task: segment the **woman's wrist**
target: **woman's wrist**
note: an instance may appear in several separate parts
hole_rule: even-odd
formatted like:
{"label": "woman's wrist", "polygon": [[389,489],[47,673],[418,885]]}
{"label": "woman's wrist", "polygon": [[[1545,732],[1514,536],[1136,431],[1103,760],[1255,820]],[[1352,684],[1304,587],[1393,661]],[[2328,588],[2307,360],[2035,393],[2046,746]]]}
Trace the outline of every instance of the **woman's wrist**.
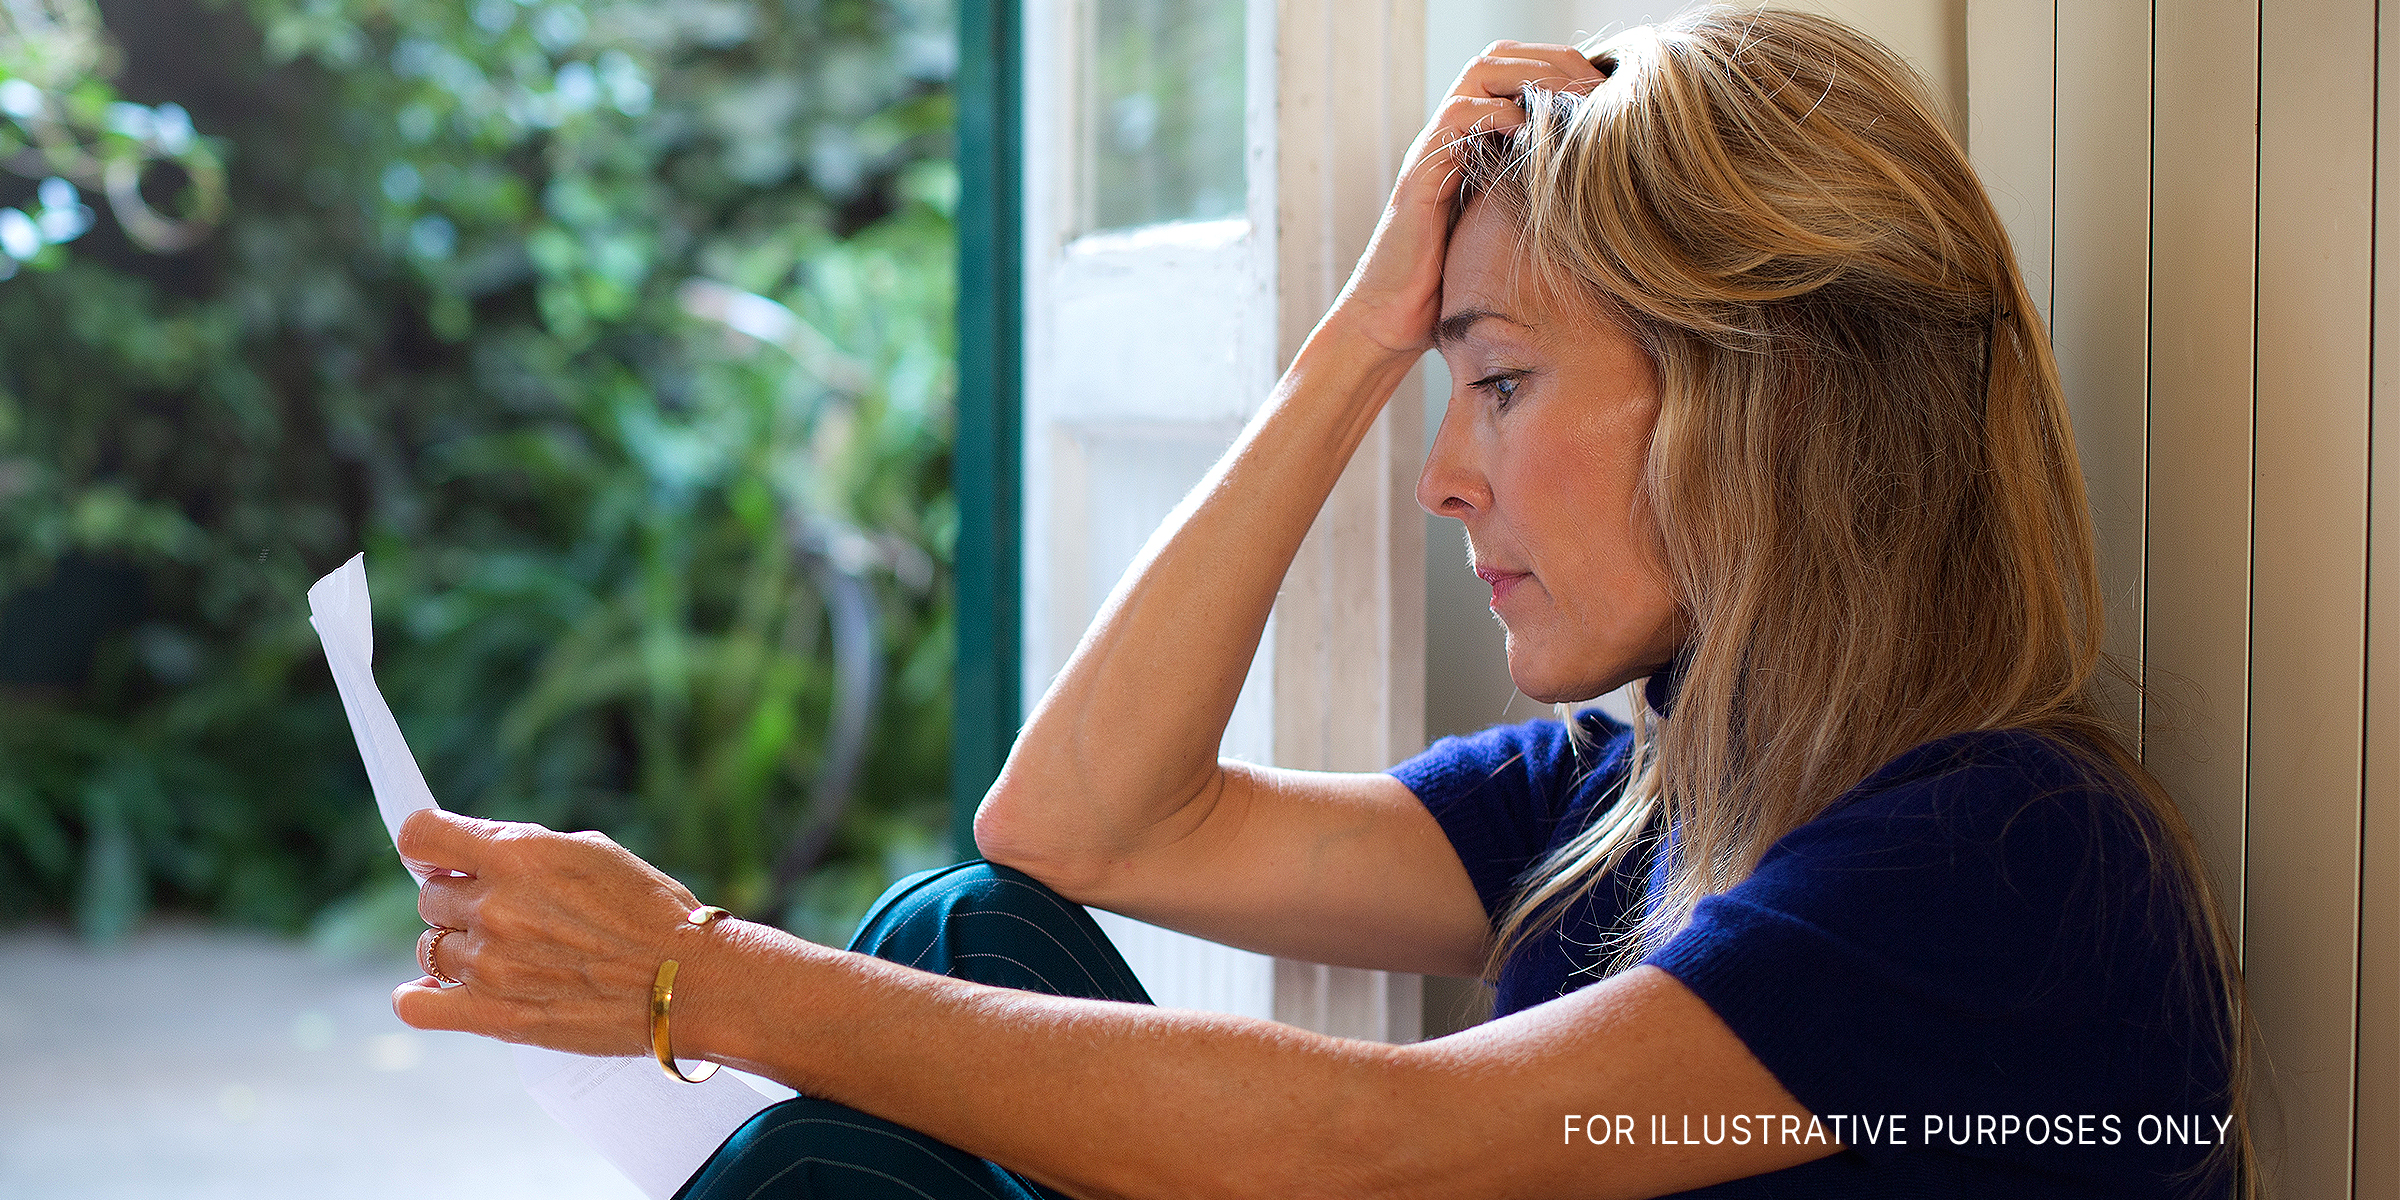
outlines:
{"label": "woman's wrist", "polygon": [[670,1015],[670,1038],[674,1055],[683,1060],[705,1059],[739,1066],[754,1062],[758,1047],[753,1045],[754,982],[771,971],[769,964],[792,956],[779,942],[807,945],[767,925],[737,919],[723,919],[705,927],[681,926],[668,939],[662,957],[679,961]]}
{"label": "woman's wrist", "polygon": [[1379,361],[1401,365],[1401,370],[1415,363],[1431,347],[1429,323],[1392,315],[1381,307],[1346,295],[1325,314],[1304,345],[1303,353],[1320,342],[1339,347],[1363,361]]}
{"label": "woman's wrist", "polygon": [[1423,355],[1423,350],[1394,345],[1378,334],[1369,319],[1337,306],[1314,328],[1289,367],[1278,390],[1278,399],[1303,387],[1344,397],[1370,421],[1382,408]]}

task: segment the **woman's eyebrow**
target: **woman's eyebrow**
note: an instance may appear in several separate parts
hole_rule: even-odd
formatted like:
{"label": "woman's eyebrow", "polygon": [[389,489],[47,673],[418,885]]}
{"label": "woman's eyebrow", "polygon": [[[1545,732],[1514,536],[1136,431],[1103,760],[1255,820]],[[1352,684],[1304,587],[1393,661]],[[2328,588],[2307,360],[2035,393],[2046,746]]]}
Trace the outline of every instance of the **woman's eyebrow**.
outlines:
{"label": "woman's eyebrow", "polygon": [[1473,326],[1486,319],[1495,319],[1523,329],[1531,329],[1528,325],[1506,314],[1492,310],[1469,308],[1441,318],[1433,330],[1433,342],[1437,348],[1451,344],[1464,338]]}

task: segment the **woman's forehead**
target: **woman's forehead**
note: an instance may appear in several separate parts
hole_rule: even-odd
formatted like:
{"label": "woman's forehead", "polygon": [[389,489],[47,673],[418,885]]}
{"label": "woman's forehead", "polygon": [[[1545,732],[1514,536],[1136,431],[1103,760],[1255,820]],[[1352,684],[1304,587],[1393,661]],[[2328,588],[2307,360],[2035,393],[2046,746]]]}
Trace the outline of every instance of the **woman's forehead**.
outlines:
{"label": "woman's forehead", "polygon": [[1437,331],[1437,341],[1465,335],[1467,327],[1450,319],[1475,314],[1501,318],[1528,328],[1539,322],[1535,309],[1545,307],[1536,293],[1543,290],[1526,286],[1533,266],[1523,249],[1518,226],[1498,203],[1481,197],[1469,205],[1452,232],[1443,274],[1442,328]]}
{"label": "woman's forehead", "polygon": [[1584,330],[1610,324],[1604,311],[1578,301],[1577,290],[1552,277],[1526,251],[1519,226],[1503,205],[1483,197],[1470,204],[1453,230],[1444,269],[1441,320],[1435,331],[1436,345],[1508,331],[1515,334],[1538,333],[1553,326],[1569,330]]}

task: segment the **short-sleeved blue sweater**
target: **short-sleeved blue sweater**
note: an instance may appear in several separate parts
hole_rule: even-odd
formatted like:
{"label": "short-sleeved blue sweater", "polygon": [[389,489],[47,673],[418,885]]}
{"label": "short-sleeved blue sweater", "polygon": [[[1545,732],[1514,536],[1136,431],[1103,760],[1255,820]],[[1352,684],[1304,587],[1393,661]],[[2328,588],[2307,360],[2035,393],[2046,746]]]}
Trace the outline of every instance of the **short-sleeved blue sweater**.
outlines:
{"label": "short-sleeved blue sweater", "polygon": [[[2180,887],[2154,868],[2140,808],[2052,739],[2021,730],[1944,737],[1899,756],[1772,847],[1747,881],[1701,902],[1686,926],[1642,960],[1673,975],[1707,1003],[1845,1151],[1794,1168],[1680,1194],[1691,1197],[1989,1197],[1996,1198],[2225,1196],[2228,1183],[2172,1178],[2200,1161],[2228,1129],[2218,1011],[2179,930]],[[1581,746],[1558,721],[1536,721],[1443,741],[1393,770],[1441,823],[1490,914],[1502,912],[1525,872],[1612,802],[1626,777],[1631,731],[1590,712]],[[1594,981],[1664,865],[1653,843],[1511,955],[1496,980],[1495,1017],[1536,1005]],[[1668,1114],[1667,1137],[1732,1136],[1727,1114]]]}

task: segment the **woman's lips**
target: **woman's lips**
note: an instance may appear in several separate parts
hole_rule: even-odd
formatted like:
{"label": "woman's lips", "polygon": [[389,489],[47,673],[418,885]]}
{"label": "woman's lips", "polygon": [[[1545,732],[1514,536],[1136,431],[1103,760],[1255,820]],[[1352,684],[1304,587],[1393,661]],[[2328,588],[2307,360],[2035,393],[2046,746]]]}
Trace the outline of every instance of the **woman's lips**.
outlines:
{"label": "woman's lips", "polygon": [[1474,573],[1492,587],[1490,606],[1497,610],[1519,583],[1530,577],[1528,573],[1506,571],[1478,566]]}

